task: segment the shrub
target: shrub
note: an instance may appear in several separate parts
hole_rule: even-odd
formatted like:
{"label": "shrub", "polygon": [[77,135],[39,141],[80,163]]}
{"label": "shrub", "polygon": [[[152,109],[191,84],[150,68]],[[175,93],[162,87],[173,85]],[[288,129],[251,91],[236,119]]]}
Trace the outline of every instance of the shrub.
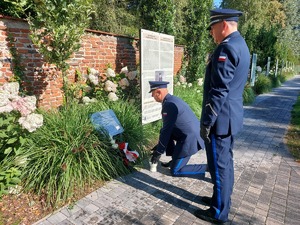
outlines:
{"label": "shrub", "polygon": [[270,91],[272,87],[271,80],[266,76],[262,74],[259,74],[257,77],[256,82],[255,80],[254,90],[257,95],[268,92]]}
{"label": "shrub", "polygon": [[19,178],[21,174],[20,169],[24,161],[21,155],[22,150],[27,140],[28,133],[33,132],[43,124],[43,119],[41,115],[34,113],[36,106],[36,98],[33,96],[25,96],[23,97],[19,96],[19,82],[9,82],[0,87],[0,198],[3,194],[8,193],[10,188],[15,186],[20,182]]}
{"label": "shrub", "polygon": [[279,87],[281,84],[280,77],[279,76],[275,76],[275,74],[271,74],[270,73],[269,78],[271,81],[272,87]]}
{"label": "shrub", "polygon": [[247,105],[247,104],[251,104],[255,99],[255,94],[253,88],[249,85],[251,84],[247,83],[244,89],[243,96],[243,103]]}

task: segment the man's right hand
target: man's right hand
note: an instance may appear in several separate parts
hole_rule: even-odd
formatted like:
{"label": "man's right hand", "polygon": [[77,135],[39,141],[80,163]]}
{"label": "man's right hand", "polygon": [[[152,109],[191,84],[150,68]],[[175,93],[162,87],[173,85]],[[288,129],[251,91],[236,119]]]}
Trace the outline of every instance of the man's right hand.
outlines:
{"label": "man's right hand", "polygon": [[210,134],[211,126],[206,126],[201,124],[200,131],[200,135],[203,140],[208,143],[212,142],[211,141],[209,136]]}
{"label": "man's right hand", "polygon": [[159,160],[161,156],[161,154],[155,150],[152,154],[152,157],[150,161],[152,161],[150,162],[154,164],[158,163]]}
{"label": "man's right hand", "polygon": [[155,145],[151,150],[152,152],[156,151],[157,147],[157,145]]}

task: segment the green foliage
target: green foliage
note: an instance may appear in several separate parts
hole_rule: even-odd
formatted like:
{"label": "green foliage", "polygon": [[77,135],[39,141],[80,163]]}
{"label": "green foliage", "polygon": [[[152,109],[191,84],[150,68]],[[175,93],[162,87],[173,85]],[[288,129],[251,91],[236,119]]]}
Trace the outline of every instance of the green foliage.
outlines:
{"label": "green foliage", "polygon": [[21,174],[21,172],[19,169],[12,167],[8,168],[10,169],[5,169],[2,164],[0,168],[0,199],[2,195],[7,194],[9,193],[8,189],[17,185],[21,182],[20,178]]}
{"label": "green foliage", "polygon": [[254,102],[256,95],[255,97],[255,93],[253,89],[249,83],[247,83],[244,89],[243,96],[243,102],[245,105],[253,103],[253,100]]}
{"label": "green foliage", "polygon": [[289,61],[296,62],[299,60],[299,46],[300,30],[296,29],[299,24],[300,19],[299,16],[299,6],[298,1],[290,0],[286,0],[282,1],[278,0],[266,1],[254,0],[250,1],[238,0],[223,0],[221,6],[224,8],[234,8],[243,11],[244,15],[239,19],[239,29],[244,36],[251,52],[258,53],[258,65],[264,67],[268,56],[273,59],[277,58]]}
{"label": "green foliage", "polygon": [[292,155],[299,161],[300,159],[300,98],[298,95],[298,98],[296,102],[293,107],[291,114],[291,124],[288,131],[287,136],[287,144]]}
{"label": "green foliage", "polygon": [[189,87],[189,86],[185,84],[180,84],[182,85],[176,85],[174,88],[174,95],[179,97],[183,99],[191,108],[192,110],[198,118],[200,118],[202,107],[202,86],[200,86],[196,84],[191,84],[193,85]]}
{"label": "green foliage", "polygon": [[143,22],[144,28],[150,30],[161,33],[169,34],[170,35],[174,35],[175,33],[174,18],[175,20],[175,5],[173,0],[155,0],[157,1],[142,0],[139,4],[141,19]]}
{"label": "green foliage", "polygon": [[99,135],[95,130],[90,120],[90,115],[95,112],[105,110],[111,108],[116,114],[118,118],[124,127],[125,131],[121,138],[128,142],[132,149],[137,150],[141,156],[145,155],[143,151],[146,141],[151,136],[145,136],[140,121],[139,114],[133,106],[128,104],[116,103],[109,105],[104,102],[100,102],[92,104],[86,105],[73,103],[68,106],[64,107],[59,111],[44,112],[44,126],[31,135],[23,154],[28,160],[22,176],[25,190],[33,190],[39,194],[45,193],[47,197],[47,202],[54,205],[60,201],[65,201],[74,196],[74,190],[82,190],[95,180],[106,180],[126,174],[131,171],[130,167],[126,167],[123,163],[119,150],[112,149],[111,143],[108,136]]}
{"label": "green foliage", "polygon": [[[277,54],[276,49],[277,35],[278,37],[277,30],[277,29],[273,27],[269,29],[264,28],[263,26],[259,31],[258,35],[256,36],[255,43],[255,51],[258,55],[257,64],[259,65],[263,65],[263,66],[267,64],[267,58],[270,57],[275,60]],[[274,60],[272,60],[271,64],[271,68],[273,66],[274,62]]]}
{"label": "green foliage", "polygon": [[206,65],[206,61],[209,47],[209,33],[206,29],[209,22],[209,10],[212,5],[212,0],[198,1],[200,0],[190,0],[190,3],[186,9],[186,26],[188,26],[186,34],[186,38],[187,42],[186,49],[187,54],[188,62],[187,70],[185,76],[188,82],[194,82],[198,78],[203,77]]}
{"label": "green foliage", "polygon": [[23,90],[22,86],[23,82],[26,82],[26,77],[24,71],[25,71],[25,67],[22,64],[22,58],[20,54],[19,54],[15,45],[15,40],[12,36],[11,34],[8,35],[9,47],[10,53],[12,57],[12,65],[13,77],[11,80],[11,82],[15,81],[19,83],[20,85],[20,92],[23,94],[28,94],[27,92]]}
{"label": "green foliage", "polygon": [[20,175],[19,171],[17,168],[21,163],[14,160],[17,157],[19,157],[26,142],[28,133],[27,131],[23,130],[17,121],[20,115],[14,111],[10,113],[1,113],[0,116],[0,195],[7,193],[9,187],[11,187],[19,183],[19,179]]}
{"label": "green foliage", "polygon": [[29,18],[29,24],[32,31],[31,37],[33,42],[38,48],[40,52],[48,63],[54,64],[62,71],[64,83],[64,91],[67,88],[68,82],[66,71],[69,67],[67,61],[71,56],[75,52],[80,48],[80,44],[81,38],[89,22],[91,11],[91,0],[36,0],[35,8],[36,12],[35,16]]}
{"label": "green foliage", "polygon": [[26,135],[29,133],[22,129],[22,128],[17,121],[20,116],[17,112],[14,111],[10,113],[1,113],[0,116],[0,162],[4,160],[5,158],[20,154],[20,152],[26,142]]}
{"label": "green foliage", "polygon": [[275,76],[275,74],[274,73],[270,73],[269,78],[271,81],[272,87],[279,87],[281,85],[281,81],[279,76]]}
{"label": "green foliage", "polygon": [[256,82],[255,80],[254,90],[257,95],[265,93],[270,91],[272,87],[272,85],[271,81],[268,77],[263,74],[259,74],[257,77]]}
{"label": "green foliage", "polygon": [[129,0],[118,1],[116,0],[93,0],[93,7],[94,11],[91,16],[92,16],[92,20],[90,22],[90,29],[100,30],[117,34],[120,34],[137,37],[139,36],[139,30],[141,26],[142,28],[141,22],[139,18],[139,13],[137,9],[137,5],[135,1]]}
{"label": "green foliage", "polygon": [[1,14],[8,16],[10,16],[20,18],[26,18],[26,15],[33,12],[33,0],[4,0],[0,2]]}

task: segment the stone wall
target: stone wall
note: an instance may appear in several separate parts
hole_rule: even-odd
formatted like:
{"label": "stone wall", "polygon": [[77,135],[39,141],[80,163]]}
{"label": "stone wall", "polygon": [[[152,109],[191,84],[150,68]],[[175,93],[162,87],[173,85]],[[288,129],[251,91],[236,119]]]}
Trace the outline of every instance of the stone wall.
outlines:
{"label": "stone wall", "polygon": [[[19,64],[24,74],[24,87],[38,97],[38,107],[48,108],[57,107],[61,105],[63,101],[63,94],[61,90],[62,86],[62,79],[54,68],[49,65],[45,64],[42,57],[34,47],[29,37],[30,33],[28,23],[23,20],[0,15],[0,85],[12,79],[13,75],[13,70],[16,64],[12,55],[11,48],[15,47],[18,56],[20,56]],[[69,60],[70,67],[69,74],[69,80],[75,80],[75,69],[85,74],[88,67],[98,70],[100,73],[104,73],[109,63],[118,74],[123,66],[127,66],[130,71],[135,70],[139,62],[139,39],[130,38],[130,37],[92,30],[86,30],[86,34],[82,37],[81,48]],[[175,46],[174,63],[174,75],[177,74],[181,67],[184,50],[184,46]]]}

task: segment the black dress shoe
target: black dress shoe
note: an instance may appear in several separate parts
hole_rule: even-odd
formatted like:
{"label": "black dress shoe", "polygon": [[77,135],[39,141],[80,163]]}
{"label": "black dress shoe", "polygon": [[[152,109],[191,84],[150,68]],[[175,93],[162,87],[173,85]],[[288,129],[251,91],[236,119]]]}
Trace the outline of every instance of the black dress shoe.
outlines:
{"label": "black dress shoe", "polygon": [[172,160],[166,163],[161,162],[161,166],[164,167],[170,167],[170,166],[172,162]]}
{"label": "black dress shoe", "polygon": [[200,209],[199,209],[194,212],[194,214],[195,216],[203,220],[216,224],[225,224],[228,222],[226,221],[219,220],[215,218],[214,219],[213,213],[212,215],[211,209],[204,210]]}
{"label": "black dress shoe", "polygon": [[208,205],[211,205],[212,198],[211,197],[203,196],[201,199],[202,202]]}

